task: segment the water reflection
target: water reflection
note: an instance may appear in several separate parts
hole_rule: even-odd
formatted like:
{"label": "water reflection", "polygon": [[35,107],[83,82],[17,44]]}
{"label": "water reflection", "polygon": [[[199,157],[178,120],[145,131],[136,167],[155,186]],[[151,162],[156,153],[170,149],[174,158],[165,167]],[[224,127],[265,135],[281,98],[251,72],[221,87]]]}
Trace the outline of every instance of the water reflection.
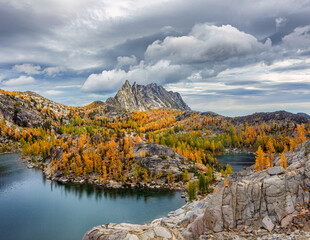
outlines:
{"label": "water reflection", "polygon": [[217,155],[215,156],[219,163],[223,164],[224,165],[230,164],[233,168],[234,173],[235,172],[240,170],[246,167],[252,166],[255,162],[255,156],[254,154],[242,153],[235,153],[237,154],[233,154]]}
{"label": "water reflection", "polygon": [[154,190],[150,191],[135,189],[126,189],[120,190],[106,189],[88,184],[66,184],[53,182],[43,177],[41,170],[29,169],[20,161],[18,154],[0,155],[0,239],[13,240],[19,239],[28,240],[38,239],[51,240],[76,240],[81,239],[86,231],[94,226],[111,222],[117,223],[126,222],[137,224],[149,222],[156,218],[162,217],[170,211],[174,210],[182,206],[186,202],[181,197],[181,192],[174,192]]}
{"label": "water reflection", "polygon": [[18,154],[1,154],[0,157],[0,192],[4,191],[16,182],[21,181],[24,177],[24,172],[25,166],[22,162],[18,162],[19,156]]}
{"label": "water reflection", "polygon": [[[130,189],[107,189],[103,187],[91,185],[92,184],[83,184],[65,183],[51,182],[51,191],[54,191],[55,189],[59,190],[65,194],[65,196],[74,195],[81,200],[84,196],[90,199],[95,197],[96,201],[101,201],[102,198],[110,200],[115,200],[120,198],[123,199],[139,200],[143,199],[145,203],[150,199],[155,197],[158,199],[162,198],[166,198],[170,199],[174,198],[176,193],[171,191],[166,190],[146,189],[136,189],[138,188]],[[47,179],[43,178],[44,185]]]}

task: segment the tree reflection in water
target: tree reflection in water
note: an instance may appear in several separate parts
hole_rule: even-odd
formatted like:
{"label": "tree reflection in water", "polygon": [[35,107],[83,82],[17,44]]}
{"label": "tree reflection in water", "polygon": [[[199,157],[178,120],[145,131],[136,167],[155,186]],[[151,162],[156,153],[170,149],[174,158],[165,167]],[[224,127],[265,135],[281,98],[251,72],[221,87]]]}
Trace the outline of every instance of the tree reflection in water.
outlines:
{"label": "tree reflection in water", "polygon": [[54,189],[60,189],[61,192],[64,192],[65,196],[68,194],[73,194],[80,199],[85,196],[90,199],[94,196],[97,202],[103,199],[101,198],[116,200],[117,198],[128,199],[134,199],[138,200],[143,199],[146,203],[150,198],[155,198],[159,199],[168,197],[170,199],[174,197],[175,193],[174,191],[165,190],[149,189],[141,189],[137,188],[129,189],[110,189],[85,183],[84,184],[64,183],[55,182],[51,182],[51,192]]}

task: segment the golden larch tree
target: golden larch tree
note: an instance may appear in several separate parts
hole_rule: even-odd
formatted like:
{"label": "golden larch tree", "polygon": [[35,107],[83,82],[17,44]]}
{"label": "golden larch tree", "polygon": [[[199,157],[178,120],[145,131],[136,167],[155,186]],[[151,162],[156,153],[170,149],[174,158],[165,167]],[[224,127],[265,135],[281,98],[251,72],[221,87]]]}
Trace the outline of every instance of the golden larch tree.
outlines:
{"label": "golden larch tree", "polygon": [[280,166],[284,168],[285,169],[287,169],[286,160],[284,153],[284,151],[281,155],[280,164]]}
{"label": "golden larch tree", "polygon": [[265,154],[261,146],[259,146],[257,151],[256,152],[255,168],[256,171],[260,171],[263,170],[263,166],[265,161]]}
{"label": "golden larch tree", "polygon": [[136,144],[140,143],[140,138],[138,134],[137,133],[134,139],[135,143]]}
{"label": "golden larch tree", "polygon": [[267,148],[268,158],[265,158],[264,166],[265,164],[264,168],[268,168],[272,166],[273,166],[274,154],[276,152],[274,147],[273,140],[270,136],[269,139],[267,143]]}
{"label": "golden larch tree", "polygon": [[296,144],[299,144],[305,141],[306,141],[306,131],[304,125],[305,124],[300,124],[302,125],[297,125],[297,128],[295,130],[295,140]]}

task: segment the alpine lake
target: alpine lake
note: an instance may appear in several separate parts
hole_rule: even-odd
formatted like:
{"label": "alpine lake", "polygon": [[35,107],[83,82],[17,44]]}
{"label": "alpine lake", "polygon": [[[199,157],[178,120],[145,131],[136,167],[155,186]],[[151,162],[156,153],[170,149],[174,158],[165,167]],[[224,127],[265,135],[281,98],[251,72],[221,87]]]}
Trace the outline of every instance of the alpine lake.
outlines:
{"label": "alpine lake", "polygon": [[[21,239],[26,240],[31,240],[35,239],[42,240],[77,240],[82,239],[86,231],[95,226],[105,224],[110,222],[117,223],[125,222],[139,224],[147,223],[157,218],[162,217],[169,212],[177,209],[185,204],[185,199],[181,197],[182,192],[157,190],[119,189],[121,190],[107,189],[88,184],[72,184],[68,183],[64,184],[55,182],[45,179],[41,170],[33,169],[28,169],[25,164],[20,159],[20,154],[2,154],[0,157],[0,239],[13,240]],[[252,165],[254,161],[254,155],[246,154],[231,154],[225,155],[217,156],[218,161],[224,164],[230,163],[235,171],[239,170],[246,166]]]}

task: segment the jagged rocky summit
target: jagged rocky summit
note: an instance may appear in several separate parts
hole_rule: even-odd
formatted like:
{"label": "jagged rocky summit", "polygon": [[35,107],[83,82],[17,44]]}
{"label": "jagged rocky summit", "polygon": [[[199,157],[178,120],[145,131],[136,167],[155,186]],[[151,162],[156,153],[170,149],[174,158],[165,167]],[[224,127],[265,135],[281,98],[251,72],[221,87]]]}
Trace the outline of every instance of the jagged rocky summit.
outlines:
{"label": "jagged rocky summit", "polygon": [[179,93],[165,90],[162,86],[158,86],[156,83],[149,84],[145,86],[136,84],[136,82],[131,86],[127,79],[125,83],[119,90],[115,97],[111,97],[107,99],[106,104],[116,106],[124,109],[128,111],[133,111],[137,110],[142,111],[146,111],[152,109],[165,108],[169,109],[186,110],[191,110],[187,104],[183,100]]}
{"label": "jagged rocky summit", "polygon": [[274,160],[275,166],[266,170],[255,172],[253,166],[231,175],[228,179],[228,184],[221,183],[217,185],[215,193],[199,201],[189,203],[164,217],[143,225],[125,224],[115,224],[111,223],[95,227],[86,233],[83,240],[96,240],[129,239],[136,240],[159,239],[183,239],[187,240],[204,239],[297,239],[305,240],[310,238],[310,234],[310,140],[299,145],[293,152],[285,153],[287,161],[287,169],[280,168],[280,155]]}

